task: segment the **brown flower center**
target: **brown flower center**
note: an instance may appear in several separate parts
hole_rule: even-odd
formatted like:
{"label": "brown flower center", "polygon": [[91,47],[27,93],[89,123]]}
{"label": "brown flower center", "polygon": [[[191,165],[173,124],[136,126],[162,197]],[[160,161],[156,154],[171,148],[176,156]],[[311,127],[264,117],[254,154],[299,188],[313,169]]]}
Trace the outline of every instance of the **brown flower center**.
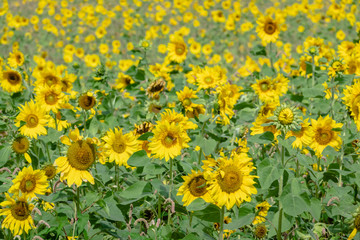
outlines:
{"label": "brown flower center", "polygon": [[23,201],[17,201],[11,208],[11,215],[17,220],[23,221],[27,219],[29,217],[30,213],[30,211],[27,203]]}
{"label": "brown flower center", "polygon": [[29,148],[30,144],[29,140],[25,137],[19,137],[15,139],[12,145],[12,149],[17,153],[20,154],[26,153]]}
{"label": "brown flower center", "polygon": [[123,138],[119,137],[121,138],[116,138],[112,145],[113,150],[118,153],[123,153],[126,149],[126,143],[125,143]]}
{"label": "brown flower center", "polygon": [[36,127],[38,125],[39,121],[38,117],[34,114],[29,114],[27,117],[26,121],[27,127],[32,128]]}
{"label": "brown flower center", "polygon": [[268,23],[267,21],[264,27],[264,30],[266,34],[270,35],[274,34],[277,29],[277,25],[272,21],[269,21]]}
{"label": "brown flower center", "polygon": [[174,145],[175,143],[176,145],[176,137],[174,136],[170,133],[163,139],[162,143],[167,147],[170,147]]}
{"label": "brown flower center", "polygon": [[177,43],[175,49],[175,53],[178,55],[183,55],[185,52],[185,45],[180,43]]}
{"label": "brown flower center", "polygon": [[20,187],[19,187],[22,193],[27,193],[31,192],[35,189],[36,185],[36,183],[35,176],[31,175],[32,176],[28,176],[23,179],[20,184]]}
{"label": "brown flower center", "polygon": [[54,93],[48,93],[50,94],[46,94],[45,97],[45,101],[48,105],[52,105],[56,104],[58,99],[57,98],[56,94]]}
{"label": "brown flower center", "polygon": [[86,110],[88,110],[92,108],[96,103],[96,101],[95,97],[91,96],[89,96],[85,94],[85,95],[80,96],[79,101],[79,103],[80,107]]}
{"label": "brown flower center", "polygon": [[319,129],[318,129],[315,135],[315,138],[317,142],[321,145],[326,145],[331,142],[331,141],[333,137],[333,131],[321,128]]}
{"label": "brown flower center", "polygon": [[234,166],[230,165],[221,170],[224,172],[224,177],[222,177],[220,173],[217,179],[217,180],[220,187],[223,192],[231,193],[235,192],[241,188],[243,178],[241,172]]}
{"label": "brown flower center", "polygon": [[205,180],[203,176],[197,176],[190,180],[190,181],[188,185],[190,192],[193,196],[198,197],[205,195],[207,192],[206,180]]}
{"label": "brown flower center", "polygon": [[68,160],[70,165],[75,168],[81,170],[86,170],[92,165],[95,160],[95,148],[90,144],[84,141],[80,140],[71,145],[68,150],[67,155]]}
{"label": "brown flower center", "polygon": [[8,71],[4,73],[4,78],[8,80],[8,82],[12,85],[18,85],[21,81],[21,77],[19,73],[15,71]]}

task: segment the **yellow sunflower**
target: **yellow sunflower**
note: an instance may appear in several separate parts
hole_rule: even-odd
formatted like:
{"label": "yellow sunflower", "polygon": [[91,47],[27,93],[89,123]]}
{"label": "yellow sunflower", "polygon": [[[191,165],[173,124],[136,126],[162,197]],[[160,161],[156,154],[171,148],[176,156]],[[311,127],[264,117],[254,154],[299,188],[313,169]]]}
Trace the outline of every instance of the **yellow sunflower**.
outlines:
{"label": "yellow sunflower", "polygon": [[146,121],[144,122],[139,125],[135,124],[135,128],[134,133],[136,137],[140,137],[143,134],[148,132],[152,130],[153,126],[154,125],[150,122],[146,122]]}
{"label": "yellow sunflower", "polygon": [[15,138],[12,144],[12,148],[15,153],[20,154],[24,154],[25,159],[30,163],[32,162],[30,155],[26,152],[30,149],[30,142],[25,136],[21,136],[16,138]]}
{"label": "yellow sunflower", "polygon": [[57,172],[61,172],[60,181],[67,180],[68,186],[72,186],[74,183],[78,186],[82,185],[82,181],[88,181],[92,184],[94,184],[94,178],[88,170],[92,165],[95,161],[97,152],[96,151],[95,145],[93,140],[89,138],[83,141],[83,137],[79,135],[79,131],[77,128],[74,130],[70,130],[69,137],[65,136],[61,137],[61,142],[69,146],[66,157],[60,157],[55,160],[54,166],[57,166]]}
{"label": "yellow sunflower", "polygon": [[156,80],[151,82],[146,90],[146,95],[150,98],[155,99],[159,99],[159,95],[165,88],[166,82],[161,78],[160,78]]}
{"label": "yellow sunflower", "polygon": [[154,135],[150,140],[151,142],[147,145],[152,154],[154,154],[157,158],[161,159],[165,158],[167,162],[170,158],[174,158],[179,155],[180,155],[183,148],[189,147],[187,143],[190,139],[187,134],[180,125],[173,122],[171,123],[167,121],[163,121],[158,123],[153,131]]}
{"label": "yellow sunflower", "polygon": [[54,85],[50,87],[46,85],[42,86],[40,86],[36,88],[36,95],[35,99],[37,103],[41,105],[45,110],[47,112],[53,111],[55,114],[60,109],[63,102],[64,97],[64,93],[61,91],[61,87],[58,85]]}
{"label": "yellow sunflower", "polygon": [[341,123],[336,123],[331,117],[327,116],[324,119],[321,115],[317,120],[313,119],[311,119],[312,129],[313,127],[314,135],[313,140],[310,146],[316,153],[316,155],[320,158],[323,151],[327,146],[332,146],[335,150],[339,150],[340,147],[342,143],[342,140],[340,136],[340,131],[336,131],[332,129],[337,129],[342,128],[343,124]]}
{"label": "yellow sunflower", "polygon": [[182,185],[179,189],[177,195],[184,195],[182,201],[185,203],[182,205],[187,206],[193,201],[198,198],[202,198],[203,199],[207,202],[211,203],[212,201],[211,197],[207,189],[207,182],[204,177],[203,173],[191,170],[191,174],[182,177],[184,181]]}
{"label": "yellow sunflower", "polygon": [[61,79],[57,76],[56,72],[54,72],[50,70],[46,69],[40,73],[38,78],[36,82],[36,85],[41,85],[39,86],[46,85],[50,87],[54,85],[58,85],[61,86]]}
{"label": "yellow sunflower", "polygon": [[1,87],[6,91],[11,93],[16,92],[22,91],[24,88],[24,86],[22,84],[22,77],[20,73],[16,71],[12,70],[3,71],[2,72],[0,68],[0,77]]}
{"label": "yellow sunflower", "polygon": [[271,206],[267,201],[265,201],[256,205],[257,216],[255,218],[252,223],[253,224],[255,225],[266,221],[265,217],[267,216],[268,211]]}
{"label": "yellow sunflower", "polygon": [[37,194],[44,195],[46,192],[49,185],[47,181],[47,178],[44,171],[40,170],[33,170],[32,166],[27,167],[29,168],[24,167],[22,170],[13,181],[13,185],[10,187],[9,192],[12,193],[18,193],[20,190],[22,194],[26,195],[31,198],[37,198],[35,194]]}
{"label": "yellow sunflower", "polygon": [[258,80],[256,80],[256,83],[251,85],[255,92],[259,97],[260,100],[264,102],[266,102],[273,101],[278,99],[278,97],[274,88],[272,80],[270,77],[265,77],[265,78]]}
{"label": "yellow sunflower", "polygon": [[15,198],[11,198],[8,193],[5,193],[6,200],[0,203],[0,207],[1,206],[6,208],[0,209],[0,215],[6,216],[2,224],[2,228],[6,228],[10,230],[14,236],[17,235],[21,235],[23,232],[28,233],[30,229],[35,228],[33,220],[31,216],[31,213],[34,207],[34,204],[29,204],[25,195]]}
{"label": "yellow sunflower", "polygon": [[256,29],[256,31],[261,39],[263,41],[267,43],[272,42],[276,42],[279,36],[280,32],[280,30],[278,22],[270,17],[271,16],[262,16],[258,18],[256,22],[258,25]]}
{"label": "yellow sunflower", "polygon": [[187,53],[188,52],[187,47],[182,37],[176,36],[175,35],[170,37],[170,43],[169,43],[167,48],[168,50],[168,56],[167,56],[170,61],[175,61],[173,62],[181,63],[185,61]]}
{"label": "yellow sunflower", "polygon": [[341,99],[344,100],[344,104],[347,106],[350,111],[351,115],[354,119],[355,122],[357,126],[357,130],[360,131],[360,120],[359,122],[360,116],[360,81],[356,81],[353,86],[346,86],[346,88],[343,92],[345,96]]}
{"label": "yellow sunflower", "polygon": [[233,157],[229,159],[222,158],[218,160],[220,163],[218,169],[210,175],[211,179],[208,189],[216,205],[220,207],[224,206],[229,210],[236,204],[238,207],[244,201],[251,201],[251,194],[256,194],[257,190],[254,186],[255,183],[253,179],[258,177],[256,176],[250,175],[251,171],[255,168],[251,160],[246,153],[239,154],[233,155]]}
{"label": "yellow sunflower", "polygon": [[79,97],[78,102],[79,106],[83,109],[85,110],[89,110],[93,108],[94,107],[96,103],[96,99],[93,93],[91,92],[86,92]]}
{"label": "yellow sunflower", "polygon": [[140,143],[132,132],[123,135],[123,129],[119,128],[115,128],[114,131],[110,129],[102,139],[106,142],[103,147],[103,151],[104,155],[109,157],[109,162],[113,162],[115,160],[116,164],[120,166],[125,165],[123,166],[129,167],[127,161],[132,154],[140,149]]}
{"label": "yellow sunflower", "polygon": [[162,113],[161,114],[161,120],[156,122],[158,124],[165,122],[171,123],[175,123],[180,125],[182,130],[195,129],[198,127],[196,124],[190,121],[189,120],[189,119],[182,114],[180,113],[178,113],[174,110],[167,109]]}
{"label": "yellow sunflower", "polygon": [[184,110],[192,111],[193,104],[191,99],[196,99],[199,97],[196,95],[196,91],[193,90],[186,86],[185,86],[183,90],[178,92],[176,92],[178,99],[182,104],[182,106],[186,109]]}
{"label": "yellow sunflower", "polygon": [[116,80],[115,81],[115,85],[113,87],[116,89],[120,90],[125,88],[129,85],[134,83],[134,81],[131,76],[127,75],[124,75],[126,74],[120,72],[119,74],[118,72],[118,76]]}
{"label": "yellow sunflower", "polygon": [[[22,107],[19,107],[20,112],[18,116],[16,117],[15,122],[15,126],[20,127],[19,131],[22,135],[37,139],[38,134],[39,135],[46,135],[47,131],[45,127],[48,121],[49,116],[45,113],[44,108],[43,108],[38,104],[34,104],[36,103],[32,100],[29,102],[27,102],[23,105],[19,105]],[[21,126],[21,125],[22,120],[25,124]]]}
{"label": "yellow sunflower", "polygon": [[310,119],[306,118],[301,124],[300,122],[301,128],[301,129],[297,131],[291,131],[287,132],[286,137],[286,139],[292,136],[296,137],[295,141],[292,143],[292,147],[295,148],[301,149],[304,147],[308,146],[312,143],[314,134],[313,129],[308,121]]}
{"label": "yellow sunflower", "polygon": [[226,78],[223,77],[223,73],[220,72],[219,69],[215,68],[211,68],[207,66],[204,66],[206,67],[196,74],[196,80],[198,85],[198,89],[205,89],[214,88],[217,86],[221,86],[221,85],[226,83]]}
{"label": "yellow sunflower", "polygon": [[10,55],[8,59],[8,63],[10,67],[15,68],[19,67],[17,66],[22,66],[24,62],[24,56],[22,52],[18,51],[13,51],[15,52],[8,54]]}

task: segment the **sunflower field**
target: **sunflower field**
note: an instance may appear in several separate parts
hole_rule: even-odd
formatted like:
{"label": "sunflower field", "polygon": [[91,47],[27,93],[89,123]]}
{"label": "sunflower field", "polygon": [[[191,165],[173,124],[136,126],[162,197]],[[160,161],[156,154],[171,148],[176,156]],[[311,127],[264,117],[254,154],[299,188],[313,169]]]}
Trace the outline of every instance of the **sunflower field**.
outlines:
{"label": "sunflower field", "polygon": [[162,240],[175,239],[193,240],[230,239],[360,239],[360,50],[360,2],[356,0],[172,0],[0,0],[0,239],[11,240],[83,239],[87,240],[134,239]]}

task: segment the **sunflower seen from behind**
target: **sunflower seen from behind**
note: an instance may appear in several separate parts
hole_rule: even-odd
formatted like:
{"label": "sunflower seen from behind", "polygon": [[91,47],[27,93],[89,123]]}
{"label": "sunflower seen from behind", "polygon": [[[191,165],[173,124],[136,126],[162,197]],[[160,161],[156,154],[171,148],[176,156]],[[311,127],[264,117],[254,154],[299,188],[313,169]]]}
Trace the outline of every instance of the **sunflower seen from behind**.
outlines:
{"label": "sunflower seen from behind", "polygon": [[191,202],[198,198],[201,198],[207,202],[211,203],[212,201],[210,194],[207,189],[207,181],[206,181],[202,172],[191,170],[191,174],[182,177],[184,181],[182,185],[179,189],[177,195],[183,195],[182,201],[184,206],[188,206]]}
{"label": "sunflower seen from behind", "polygon": [[30,229],[35,228],[31,213],[35,205],[29,203],[27,199],[28,199],[26,195],[22,195],[21,197],[15,195],[11,198],[8,193],[5,193],[6,199],[0,203],[0,206],[3,207],[0,211],[0,215],[6,216],[1,225],[2,228],[6,228],[10,230],[14,236],[23,234],[23,232],[28,233]]}
{"label": "sunflower seen from behind", "polygon": [[61,137],[61,142],[69,146],[67,152],[66,156],[61,156],[56,159],[54,164],[57,168],[57,172],[61,173],[60,177],[60,181],[67,180],[68,186],[72,186],[75,183],[79,188],[83,181],[87,181],[94,185],[94,179],[89,170],[95,161],[97,153],[95,145],[93,139],[88,138],[84,141],[82,135],[81,137],[79,131],[77,128],[74,130],[70,130],[69,137],[65,136]]}
{"label": "sunflower seen from behind", "polygon": [[24,87],[22,83],[22,78],[21,74],[17,71],[13,70],[9,70],[3,71],[0,68],[0,83],[3,90],[10,93],[13,93],[22,91],[24,88]]}
{"label": "sunflower seen from behind", "polygon": [[[46,113],[44,108],[43,108],[32,100],[28,102],[27,102],[19,107],[20,112],[16,118],[15,121],[15,126],[20,127],[19,130],[22,135],[37,139],[37,136],[41,135],[45,135],[47,134],[47,130],[45,127],[47,124],[49,117]],[[24,122],[24,124],[21,123]]]}
{"label": "sunflower seen from behind", "polygon": [[321,115],[317,120],[311,118],[311,122],[314,133],[313,140],[309,147],[315,151],[316,155],[316,156],[321,157],[322,155],[323,150],[328,146],[332,146],[335,150],[339,150],[341,146],[342,142],[339,129],[342,128],[343,124],[341,123],[336,123],[331,117],[327,116],[324,119]]}
{"label": "sunflower seen from behind", "polygon": [[47,178],[44,171],[40,170],[33,170],[32,165],[27,168],[25,166],[13,181],[13,185],[10,187],[9,192],[14,194],[19,193],[19,191],[24,195],[25,195],[31,198],[37,198],[35,194],[45,195],[46,192],[49,185],[47,181]]}
{"label": "sunflower seen from behind", "polygon": [[181,126],[181,125],[174,122],[170,122],[166,120],[160,122],[155,126],[153,130],[154,136],[148,140],[152,141],[147,145],[149,149],[154,156],[160,159],[165,159],[167,161],[176,157],[180,155],[183,148],[189,147],[188,143],[190,139],[185,130]]}
{"label": "sunflower seen from behind", "polygon": [[251,161],[252,159],[248,157],[246,153],[234,154],[230,159],[225,158],[221,158],[217,160],[219,164],[217,169],[213,169],[215,170],[207,175],[210,176],[208,190],[215,204],[220,208],[224,206],[229,210],[236,204],[238,207],[244,201],[251,202],[251,195],[257,193],[257,190],[254,186],[255,182],[253,179],[259,176],[251,175],[250,174],[255,168]]}
{"label": "sunflower seen from behind", "polygon": [[109,158],[109,162],[115,161],[116,165],[130,167],[127,163],[127,161],[132,154],[140,149],[140,143],[132,132],[126,133],[128,134],[123,134],[123,129],[118,127],[113,130],[110,129],[102,139],[105,142],[103,148],[103,154]]}

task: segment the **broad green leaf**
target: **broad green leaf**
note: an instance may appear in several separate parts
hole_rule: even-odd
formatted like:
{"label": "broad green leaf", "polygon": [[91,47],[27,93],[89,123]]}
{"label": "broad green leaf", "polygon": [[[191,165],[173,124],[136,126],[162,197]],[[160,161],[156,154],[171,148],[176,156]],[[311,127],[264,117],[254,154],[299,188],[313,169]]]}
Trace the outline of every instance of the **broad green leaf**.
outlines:
{"label": "broad green leaf", "polygon": [[149,159],[145,150],[141,150],[132,154],[128,160],[127,163],[131,166],[139,167],[144,166],[151,161]]}
{"label": "broad green leaf", "polygon": [[263,160],[258,167],[258,171],[259,181],[263,190],[269,188],[274,181],[279,179],[280,175],[280,172],[277,164],[275,159],[273,159],[274,163],[270,163],[270,160],[269,159]]}
{"label": "broad green leaf", "polygon": [[0,166],[3,166],[9,159],[10,155],[12,151],[12,149],[10,145],[5,145],[0,151]]}
{"label": "broad green leaf", "polygon": [[142,181],[138,181],[126,189],[122,192],[119,193],[119,196],[126,199],[136,199],[147,195],[151,193],[151,186],[149,182]]}
{"label": "broad green leaf", "polygon": [[198,211],[194,211],[193,215],[202,220],[212,222],[219,222],[220,220],[220,211],[219,207],[213,204],[209,204],[206,208],[203,209]]}

